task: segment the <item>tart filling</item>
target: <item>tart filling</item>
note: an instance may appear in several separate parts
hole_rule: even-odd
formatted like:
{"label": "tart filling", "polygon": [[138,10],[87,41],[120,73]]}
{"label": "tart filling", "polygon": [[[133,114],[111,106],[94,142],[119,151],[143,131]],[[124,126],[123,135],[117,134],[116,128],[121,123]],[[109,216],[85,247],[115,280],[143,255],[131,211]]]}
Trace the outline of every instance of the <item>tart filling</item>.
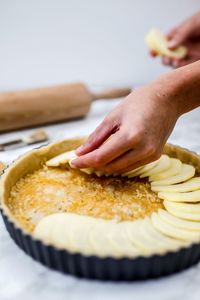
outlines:
{"label": "tart filling", "polygon": [[90,255],[120,257],[125,256],[129,257],[144,256],[164,253],[168,251],[175,251],[200,240],[200,177],[196,176],[194,167],[168,155],[164,154],[156,161],[132,171],[122,174],[104,174],[91,168],[76,170],[70,167],[71,162],[76,156],[74,151],[68,151],[50,159],[37,170],[24,176],[13,185],[7,203],[8,208],[21,225],[21,226],[41,240],[58,248]]}

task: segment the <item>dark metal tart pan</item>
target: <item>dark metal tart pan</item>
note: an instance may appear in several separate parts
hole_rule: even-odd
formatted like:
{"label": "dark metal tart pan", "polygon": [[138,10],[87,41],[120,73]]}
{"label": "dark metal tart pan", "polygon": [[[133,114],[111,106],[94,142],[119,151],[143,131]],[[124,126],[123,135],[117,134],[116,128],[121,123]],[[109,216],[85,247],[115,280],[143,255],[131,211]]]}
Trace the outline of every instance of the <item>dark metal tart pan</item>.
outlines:
{"label": "dark metal tart pan", "polygon": [[[122,258],[114,258],[110,257],[102,258],[94,255],[90,256],[87,256],[80,253],[72,253],[66,250],[60,250],[53,246],[47,245],[41,241],[36,239],[30,234],[24,231],[16,222],[1,199],[1,213],[7,230],[11,237],[22,250],[34,259],[46,266],[50,268],[64,273],[73,275],[77,277],[82,277],[92,279],[119,281],[123,281],[144,280],[168,275],[179,272],[190,267],[200,261],[200,244],[196,243],[192,244],[186,248],[182,248],[175,252],[170,252],[160,255],[154,255],[147,257],[142,256],[135,258],[130,258],[126,257]],[[178,158],[187,163],[191,163],[196,167],[198,174],[200,169],[200,157],[196,154],[185,149],[172,145],[167,144],[164,152]],[[67,141],[72,141],[73,145],[77,146],[81,143],[80,139],[67,140],[62,142],[58,151],[58,144],[51,145],[56,152],[58,154],[64,151],[71,150],[67,146]],[[47,159],[53,156],[51,149],[48,151],[48,146],[37,156],[37,150],[35,150],[35,164],[42,162],[41,156],[46,155]],[[26,172],[22,171],[22,177]],[[3,197],[3,193],[1,191],[1,197]],[[7,170],[3,176],[6,176]],[[16,166],[18,161],[15,161]]]}

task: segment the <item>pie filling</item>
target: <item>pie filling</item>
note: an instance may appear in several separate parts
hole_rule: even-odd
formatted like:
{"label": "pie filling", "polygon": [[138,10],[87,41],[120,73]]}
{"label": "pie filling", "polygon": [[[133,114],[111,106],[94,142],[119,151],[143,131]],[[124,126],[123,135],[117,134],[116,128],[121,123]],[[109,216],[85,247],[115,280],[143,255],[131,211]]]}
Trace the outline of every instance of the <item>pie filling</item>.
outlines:
{"label": "pie filling", "polygon": [[92,255],[120,257],[126,256],[130,257],[145,256],[164,253],[168,251],[175,251],[181,247],[185,247],[194,242],[200,242],[200,177],[196,177],[194,166],[182,162],[176,158],[172,158],[167,155],[163,154],[158,160],[123,174],[104,174],[91,168],[76,170],[70,167],[72,161],[76,156],[75,151],[68,151],[50,159],[40,169],[21,178],[12,188],[6,204],[15,218],[22,227],[39,239],[58,248],[74,252],[80,252],[87,255]]}
{"label": "pie filling", "polygon": [[109,219],[114,219],[119,221],[134,220],[148,216],[155,212],[160,208],[163,208],[163,200],[159,199],[157,193],[151,191],[150,184],[147,179],[133,178],[130,179],[121,177],[107,177],[103,176],[99,179],[95,174],[87,175],[82,172],[68,168],[63,169],[44,166],[42,168],[27,176],[19,180],[16,185],[12,188],[10,196],[7,203],[12,213],[22,226],[29,231],[33,231],[36,224],[44,217],[50,214],[61,212],[67,212],[90,216],[98,218]]}

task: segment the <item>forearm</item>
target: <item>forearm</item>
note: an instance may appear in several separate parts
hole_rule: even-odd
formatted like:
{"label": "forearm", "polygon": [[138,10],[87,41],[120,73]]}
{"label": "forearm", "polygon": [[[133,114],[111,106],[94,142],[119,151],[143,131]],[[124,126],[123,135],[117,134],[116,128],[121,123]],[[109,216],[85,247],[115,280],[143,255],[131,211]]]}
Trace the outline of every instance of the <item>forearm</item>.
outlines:
{"label": "forearm", "polygon": [[156,87],[157,93],[161,101],[167,100],[174,103],[178,114],[181,115],[199,106],[200,106],[200,60],[196,62],[170,72],[167,74],[160,76],[157,80],[152,83]]}

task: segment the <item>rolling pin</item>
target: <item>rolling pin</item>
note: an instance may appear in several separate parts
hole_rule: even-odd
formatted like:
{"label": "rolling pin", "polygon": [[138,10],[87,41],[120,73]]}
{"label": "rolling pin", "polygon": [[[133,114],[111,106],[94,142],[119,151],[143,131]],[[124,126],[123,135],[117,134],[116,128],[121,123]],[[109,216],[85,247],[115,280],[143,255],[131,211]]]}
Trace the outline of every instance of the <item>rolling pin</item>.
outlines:
{"label": "rolling pin", "polygon": [[78,118],[86,116],[90,108],[92,102],[98,99],[112,99],[127,96],[132,90],[128,88],[118,88],[100,92],[100,93],[91,93],[83,83],[74,83],[72,84],[67,84],[21,91],[0,93],[0,132],[45,124]]}

